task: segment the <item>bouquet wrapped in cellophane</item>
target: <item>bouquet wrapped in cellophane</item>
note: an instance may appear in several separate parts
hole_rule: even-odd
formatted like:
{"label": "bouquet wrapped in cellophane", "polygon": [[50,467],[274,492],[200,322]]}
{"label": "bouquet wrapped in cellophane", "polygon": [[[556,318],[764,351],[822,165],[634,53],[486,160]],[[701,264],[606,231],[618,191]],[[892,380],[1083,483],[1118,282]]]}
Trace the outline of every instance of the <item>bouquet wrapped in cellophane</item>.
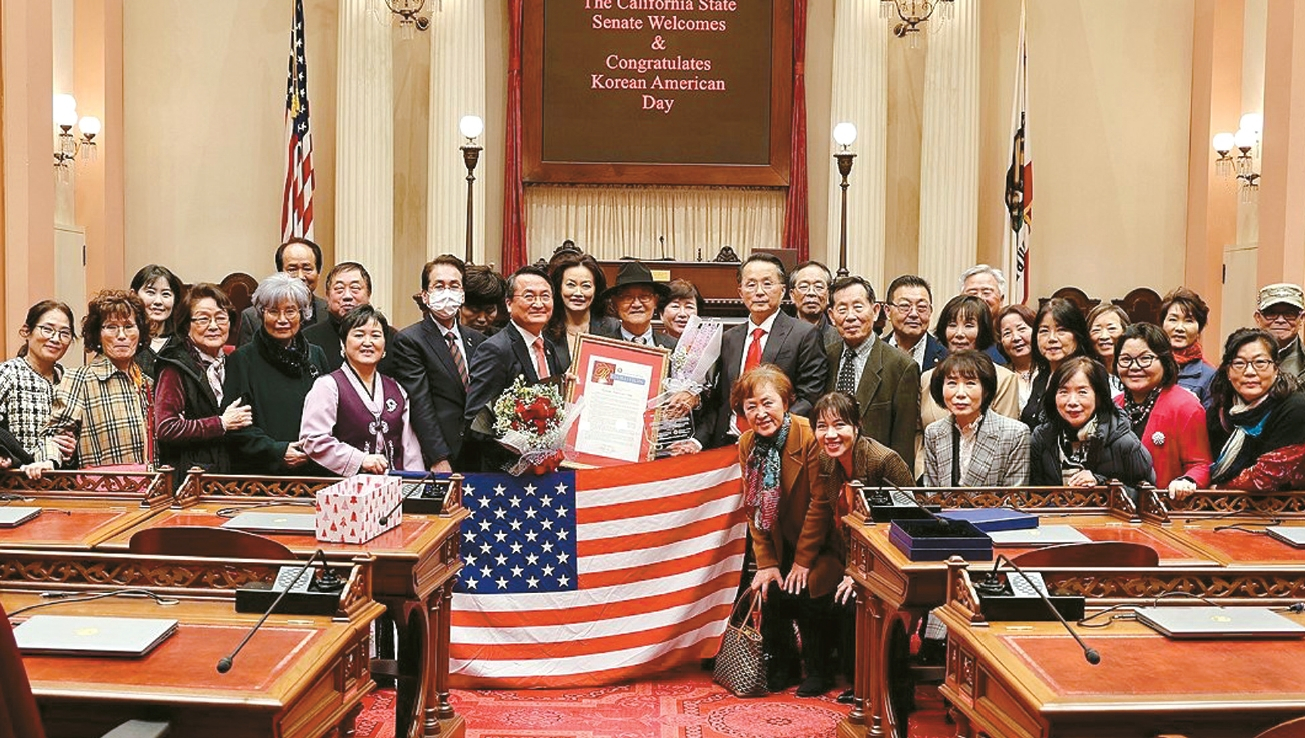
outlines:
{"label": "bouquet wrapped in cellophane", "polygon": [[493,427],[499,443],[519,457],[506,471],[517,477],[528,470],[540,475],[555,471],[564,459],[562,450],[569,428],[579,415],[580,403],[566,403],[556,383],[530,383],[521,375],[498,397],[493,406],[495,418]]}
{"label": "bouquet wrapped in cellophane", "polygon": [[663,384],[663,392],[650,400],[649,409],[663,405],[674,395],[681,392],[697,395],[707,388],[710,377],[721,350],[721,340],[724,327],[720,320],[710,319],[705,320],[695,315],[691,317],[670,358],[670,375]]}

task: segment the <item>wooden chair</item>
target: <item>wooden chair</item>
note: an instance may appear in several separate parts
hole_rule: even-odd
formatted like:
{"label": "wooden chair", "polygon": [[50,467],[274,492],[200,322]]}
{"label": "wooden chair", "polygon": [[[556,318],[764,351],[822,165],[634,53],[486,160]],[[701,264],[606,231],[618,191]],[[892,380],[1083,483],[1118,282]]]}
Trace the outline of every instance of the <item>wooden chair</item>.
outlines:
{"label": "wooden chair", "polygon": [[1156,567],[1159,563],[1159,557],[1156,551],[1150,547],[1139,543],[1119,541],[1062,544],[1026,552],[1013,558],[1013,563],[1023,568],[1040,567],[1074,567],[1083,566],[1106,567]]}
{"label": "wooden chair", "polygon": [[[45,733],[39,711],[8,616],[0,604],[0,738],[45,738]],[[103,738],[163,738],[169,734],[171,728],[167,723],[148,722],[132,720],[113,729]]]}
{"label": "wooden chair", "polygon": [[1289,720],[1272,727],[1257,735],[1256,738],[1305,738],[1305,717],[1302,717]]}
{"label": "wooden chair", "polygon": [[1039,302],[1039,307],[1044,306],[1049,299],[1056,298],[1060,298],[1065,299],[1074,304],[1085,316],[1090,312],[1092,308],[1099,304],[1100,300],[1091,298],[1082,290],[1076,287],[1066,286],[1055,291],[1050,298],[1041,298]]}
{"label": "wooden chair", "polygon": [[286,546],[272,539],[243,531],[200,526],[177,526],[146,529],[133,534],[128,543],[130,553],[153,555],[182,555],[203,557],[281,560],[292,560],[296,558]]}
{"label": "wooden chair", "polygon": [[1156,325],[1160,324],[1162,317],[1159,313],[1161,297],[1157,292],[1148,287],[1138,287],[1127,293],[1123,298],[1112,300],[1112,303],[1123,309],[1128,315],[1131,323],[1148,322]]}
{"label": "wooden chair", "polygon": [[[238,320],[241,313],[252,305],[252,295],[258,285],[258,280],[246,273],[240,272],[234,272],[223,278],[219,285],[231,301],[236,320]],[[238,325],[233,322],[227,344],[234,346],[237,339]]]}

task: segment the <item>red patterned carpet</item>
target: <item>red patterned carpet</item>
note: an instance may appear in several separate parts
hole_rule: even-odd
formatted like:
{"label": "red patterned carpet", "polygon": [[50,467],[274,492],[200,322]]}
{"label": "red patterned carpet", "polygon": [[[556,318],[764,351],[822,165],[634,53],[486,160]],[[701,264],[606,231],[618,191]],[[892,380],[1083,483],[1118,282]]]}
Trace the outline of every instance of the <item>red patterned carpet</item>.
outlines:
{"label": "red patterned carpet", "polygon": [[[848,708],[835,702],[837,690],[819,699],[797,699],[792,691],[760,699],[738,699],[713,683],[709,673],[693,668],[668,673],[655,680],[599,688],[564,690],[508,690],[456,691],[451,694],[455,710],[466,720],[468,738],[714,738],[833,738],[838,721],[846,714]],[[938,738],[954,735],[955,729],[944,722],[941,701],[933,687],[921,687],[917,692],[917,711],[910,717],[910,738]],[[357,723],[357,738],[393,738],[393,691],[381,690],[368,697],[368,704]]]}

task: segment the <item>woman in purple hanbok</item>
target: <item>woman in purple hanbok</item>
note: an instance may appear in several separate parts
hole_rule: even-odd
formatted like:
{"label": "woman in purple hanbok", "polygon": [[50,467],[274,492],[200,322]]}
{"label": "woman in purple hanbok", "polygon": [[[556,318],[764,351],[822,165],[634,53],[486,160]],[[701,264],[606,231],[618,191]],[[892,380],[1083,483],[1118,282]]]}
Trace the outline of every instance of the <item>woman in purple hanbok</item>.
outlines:
{"label": "woman in purple hanbok", "polygon": [[398,382],[378,372],[376,367],[385,352],[386,318],[370,305],[362,305],[347,313],[341,322],[340,333],[345,360],[341,368],[316,380],[305,401],[300,434],[300,443],[305,453],[314,461],[331,472],[345,476],[361,473],[384,474],[392,470],[421,471],[424,467],[420,447],[410,424],[407,395]]}

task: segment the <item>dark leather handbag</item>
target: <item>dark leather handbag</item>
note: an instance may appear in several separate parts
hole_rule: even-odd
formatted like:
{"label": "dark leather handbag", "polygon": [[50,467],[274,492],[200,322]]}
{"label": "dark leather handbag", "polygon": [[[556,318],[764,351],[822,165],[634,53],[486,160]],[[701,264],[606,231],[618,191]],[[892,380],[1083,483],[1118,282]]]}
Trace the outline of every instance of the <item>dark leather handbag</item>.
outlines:
{"label": "dark leather handbag", "polygon": [[[759,697],[768,695],[766,657],[763,650],[761,630],[761,600],[758,593],[749,591],[736,602],[715,660],[712,680],[739,697]],[[739,620],[740,606],[748,602],[748,611]]]}

